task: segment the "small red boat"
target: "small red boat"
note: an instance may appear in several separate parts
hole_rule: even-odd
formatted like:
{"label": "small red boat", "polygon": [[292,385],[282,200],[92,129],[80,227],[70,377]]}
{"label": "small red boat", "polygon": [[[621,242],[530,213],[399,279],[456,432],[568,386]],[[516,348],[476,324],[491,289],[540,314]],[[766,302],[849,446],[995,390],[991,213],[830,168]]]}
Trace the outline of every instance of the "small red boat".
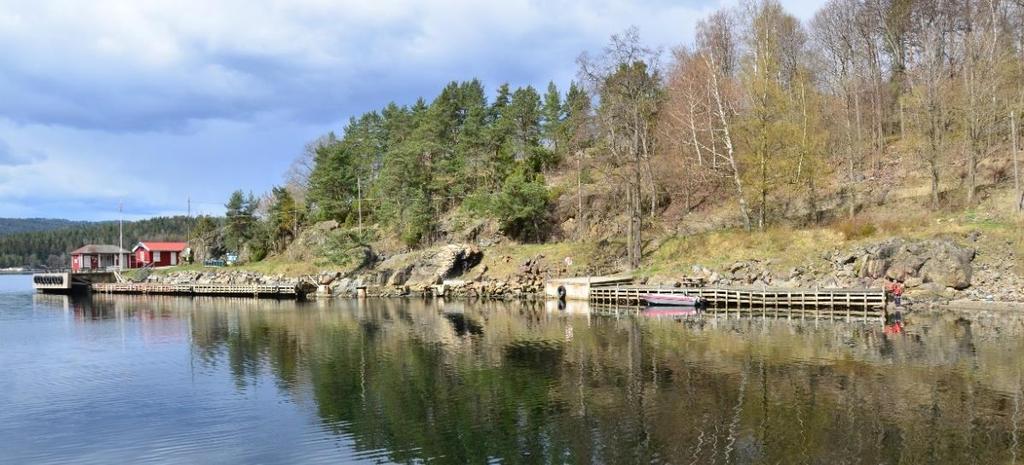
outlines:
{"label": "small red boat", "polygon": [[698,307],[703,305],[704,301],[699,297],[677,294],[647,294],[639,297],[643,300],[650,306],[675,306]]}

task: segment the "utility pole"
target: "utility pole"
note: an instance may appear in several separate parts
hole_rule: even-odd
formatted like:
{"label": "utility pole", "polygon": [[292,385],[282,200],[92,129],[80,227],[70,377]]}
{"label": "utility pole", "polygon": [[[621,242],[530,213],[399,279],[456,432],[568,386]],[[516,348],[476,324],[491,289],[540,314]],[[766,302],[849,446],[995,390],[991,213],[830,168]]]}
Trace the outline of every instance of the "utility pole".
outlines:
{"label": "utility pole", "polygon": [[118,265],[118,269],[123,269],[126,258],[123,252],[123,201],[119,201],[119,242]]}
{"label": "utility pole", "polygon": [[189,194],[187,197],[187,218],[186,222],[187,234],[187,242],[190,242],[191,238],[191,199]]}
{"label": "utility pole", "polygon": [[1016,127],[1015,112],[1011,111],[1010,116],[1012,151],[1015,186],[1015,208],[1019,213],[1024,207],[1024,194],[1022,194],[1021,187],[1018,156],[1018,140]]}

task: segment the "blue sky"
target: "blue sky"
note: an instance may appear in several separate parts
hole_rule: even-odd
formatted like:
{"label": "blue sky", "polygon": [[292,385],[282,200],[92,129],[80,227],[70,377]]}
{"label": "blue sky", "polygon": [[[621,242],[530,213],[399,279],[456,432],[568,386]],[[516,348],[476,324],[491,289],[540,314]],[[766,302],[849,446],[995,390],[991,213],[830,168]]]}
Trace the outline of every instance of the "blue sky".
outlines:
{"label": "blue sky", "polygon": [[[186,213],[186,199],[192,197],[193,212],[221,214],[228,194],[238,187],[259,194],[282,182],[283,173],[305,143],[330,130],[339,131],[348,117],[381,107],[388,102],[411,103],[420,95],[431,99],[447,81],[480,78],[490,92],[501,82],[542,87],[551,79],[563,87],[576,75],[575,59],[583,50],[599,50],[610,35],[635,24],[648,44],[667,48],[690,41],[696,22],[713,10],[736,1],[562,1],[382,0],[374,1],[294,0],[36,0],[0,0],[0,123],[0,217],[57,217],[94,220],[116,218],[118,201],[124,200],[126,218]],[[789,12],[807,20],[821,0],[783,0]]]}

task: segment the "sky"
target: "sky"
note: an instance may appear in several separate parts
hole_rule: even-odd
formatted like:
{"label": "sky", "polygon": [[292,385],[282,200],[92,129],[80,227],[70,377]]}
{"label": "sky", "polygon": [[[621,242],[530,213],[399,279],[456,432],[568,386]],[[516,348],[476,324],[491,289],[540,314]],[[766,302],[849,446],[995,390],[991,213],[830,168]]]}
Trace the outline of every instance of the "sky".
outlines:
{"label": "sky", "polygon": [[[282,182],[284,173],[306,143],[329,131],[341,132],[347,119],[393,102],[410,105],[418,97],[433,98],[447,81],[479,78],[490,92],[503,82],[543,89],[550,80],[564,89],[576,73],[575,59],[583,51],[599,51],[611,35],[635,25],[646,44],[667,49],[692,40],[695,23],[712,11],[735,4],[737,0],[601,0],[593,1],[353,0],[0,0],[0,193],[0,217],[51,217],[88,220],[117,219],[119,202],[127,219],[186,213],[191,198],[192,213],[222,214],[227,197],[235,188],[259,194]],[[807,21],[822,0],[781,0],[789,12]]]}

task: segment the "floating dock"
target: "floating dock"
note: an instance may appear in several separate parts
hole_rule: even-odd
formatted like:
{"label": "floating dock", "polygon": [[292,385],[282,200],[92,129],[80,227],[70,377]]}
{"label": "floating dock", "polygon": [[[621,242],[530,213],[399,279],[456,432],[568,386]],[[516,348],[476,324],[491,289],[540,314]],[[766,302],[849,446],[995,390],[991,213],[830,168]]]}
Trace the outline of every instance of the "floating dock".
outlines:
{"label": "floating dock", "polygon": [[316,290],[316,286],[309,283],[303,283],[293,286],[261,285],[251,284],[174,284],[152,283],[96,283],[91,286],[92,292],[107,294],[144,294],[194,296],[218,296],[284,298],[302,298]]}
{"label": "floating dock", "polygon": [[55,271],[53,272],[44,272],[34,273],[32,277],[33,287],[37,292],[42,293],[60,294],[83,293],[89,291],[91,285],[95,283],[112,282],[116,281],[115,273],[111,272],[85,272]]}
{"label": "floating dock", "polygon": [[633,279],[628,277],[593,277],[550,280],[546,285],[545,292],[548,297],[564,300],[585,300],[593,304],[617,306],[641,306],[647,304],[642,297],[649,294],[684,295],[702,298],[710,307],[722,309],[735,309],[742,313],[764,313],[771,310],[783,309],[792,314],[816,314],[830,312],[852,316],[885,316],[886,296],[884,289],[809,289],[705,287],[700,279],[692,278],[683,279],[678,286],[650,286],[634,284]]}

